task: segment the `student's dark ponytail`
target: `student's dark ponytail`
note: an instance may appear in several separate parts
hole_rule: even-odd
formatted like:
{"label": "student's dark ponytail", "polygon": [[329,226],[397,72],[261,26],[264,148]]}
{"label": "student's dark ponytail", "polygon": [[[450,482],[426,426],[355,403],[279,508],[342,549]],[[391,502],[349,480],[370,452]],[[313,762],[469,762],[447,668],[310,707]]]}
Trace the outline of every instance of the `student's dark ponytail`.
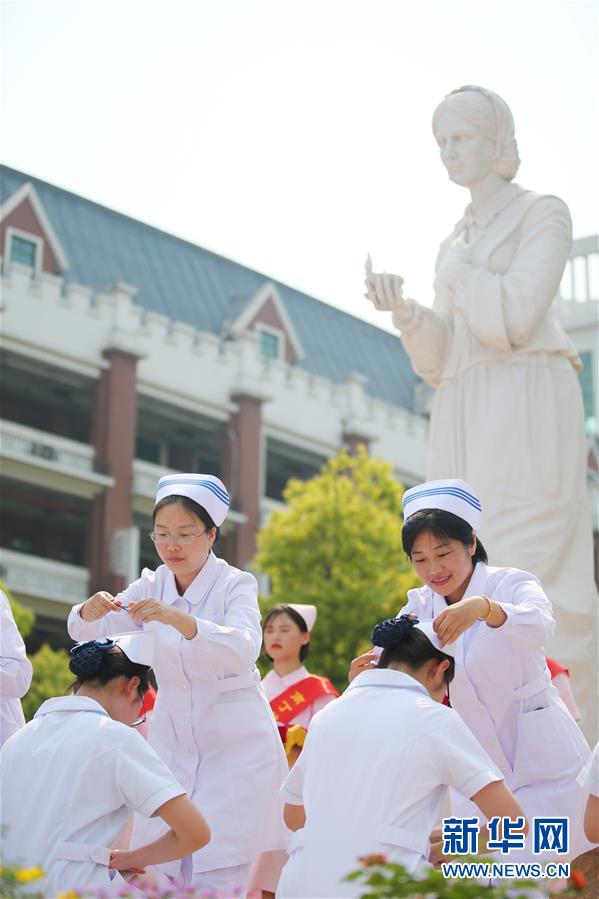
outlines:
{"label": "student's dark ponytail", "polygon": [[102,640],[92,640],[79,643],[72,647],[70,654],[69,668],[77,679],[70,687],[76,693],[84,683],[92,681],[105,685],[115,678],[123,676],[130,679],[136,676],[140,679],[139,689],[142,699],[149,685],[149,666],[131,662],[122,650],[111,640],[107,638]]}
{"label": "student's dark ponytail", "polygon": [[455,662],[453,657],[448,655],[435,647],[423,631],[414,626],[419,623],[419,619],[412,615],[404,615],[397,618],[389,619],[381,622],[375,626],[371,638],[374,645],[384,648],[378,663],[378,668],[388,668],[391,663],[402,664],[415,671],[422,667],[428,660],[442,661],[446,660],[450,663],[445,678],[447,685],[453,680],[455,669]]}

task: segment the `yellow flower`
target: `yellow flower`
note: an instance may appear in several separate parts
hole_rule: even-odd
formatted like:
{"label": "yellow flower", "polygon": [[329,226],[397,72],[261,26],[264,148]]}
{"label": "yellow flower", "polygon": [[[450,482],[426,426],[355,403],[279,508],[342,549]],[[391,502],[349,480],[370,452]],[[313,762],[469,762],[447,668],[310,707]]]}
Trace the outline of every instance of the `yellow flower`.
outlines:
{"label": "yellow flower", "polygon": [[76,890],[70,890],[66,892],[62,892],[58,894],[57,899],[80,899],[80,895]]}
{"label": "yellow flower", "polygon": [[15,872],[15,876],[18,881],[24,883],[30,882],[39,879],[44,876],[44,872],[42,868],[38,866],[18,869]]}

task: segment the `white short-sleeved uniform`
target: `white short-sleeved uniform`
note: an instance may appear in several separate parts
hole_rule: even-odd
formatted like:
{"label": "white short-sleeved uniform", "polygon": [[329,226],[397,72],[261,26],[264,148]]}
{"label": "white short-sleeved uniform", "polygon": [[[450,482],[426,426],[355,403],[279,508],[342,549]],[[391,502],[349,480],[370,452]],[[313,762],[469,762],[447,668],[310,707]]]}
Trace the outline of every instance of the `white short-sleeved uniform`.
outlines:
{"label": "white short-sleeved uniform", "polygon": [[[569,816],[571,823],[570,853],[555,859],[564,862],[591,848],[583,833],[584,794],[575,779],[591,753],[586,740],[552,684],[544,649],[555,628],[551,604],[537,578],[528,572],[512,568],[494,568],[478,562],[463,597],[485,595],[501,606],[508,618],[501,627],[491,628],[482,621],[475,622],[455,643],[455,677],[450,687],[451,704],[498,767],[527,816]],[[426,587],[408,591],[408,601],[400,614],[412,613],[422,621],[434,619],[448,607],[445,598]],[[477,810],[457,797],[451,797],[454,814],[472,815]]]}
{"label": "white short-sleeved uniform", "polygon": [[46,700],[33,718],[7,742],[0,753],[2,826],[7,829],[2,843],[5,863],[15,862],[27,866],[41,866],[45,872],[44,895],[53,896],[58,892],[81,888],[86,885],[109,885],[111,881],[108,867],[109,853],[134,812],[150,817],[167,801],[185,792],[156,753],[134,729],[112,719],[101,705],[89,697],[68,696]]}
{"label": "white short-sleeved uniform", "polygon": [[[256,861],[250,874],[250,891],[258,889],[275,893],[281,871],[288,858],[287,854],[283,849],[265,853]],[[310,676],[310,672],[303,664],[296,670],[285,675],[279,675],[273,670],[269,671],[262,680],[262,686],[269,702],[295,684]],[[336,698],[334,695],[328,694],[318,698],[289,722],[290,726],[297,725],[307,730],[314,715]]]}
{"label": "white short-sleeved uniform", "polygon": [[411,676],[388,668],[360,673],[341,697],[326,707],[313,719],[301,757],[289,774],[281,793],[286,803],[304,805],[307,825],[292,836],[289,860],[283,870],[276,895],[282,899],[356,897],[364,887],[343,882],[344,876],[359,867],[359,857],[372,853],[384,853],[390,861],[401,863],[414,873],[426,860],[429,847],[428,838],[438,819],[448,785],[470,798],[488,784],[503,777],[471,734],[456,712],[432,700],[425,688]]}
{"label": "white short-sleeved uniform", "polygon": [[[152,598],[172,605],[195,617],[198,633],[187,641],[174,627],[154,621],[142,626],[155,634],[154,669],[159,689],[149,729],[148,740],[208,820],[212,835],[210,843],[193,855],[194,882],[201,883],[201,873],[250,863],[264,850],[284,848],[286,837],[277,793],[289,770],[273,715],[260,684],[260,676],[255,664],[262,642],[256,580],[251,574],[238,570],[210,552],[205,565],[181,597],[172,572],[163,564],[155,572],[145,569],[139,579],[118,595],[124,602]],[[69,634],[77,640],[97,638],[142,627],[126,612],[114,612],[93,623],[81,620],[80,605],[73,607],[68,620]],[[162,821],[137,819],[133,826],[132,847],[159,837],[166,827]],[[175,876],[181,873],[180,861],[161,866],[161,871]]]}
{"label": "white short-sleeved uniform", "polygon": [[599,797],[599,742],[595,747],[589,760],[578,776],[578,782],[586,792],[596,797]]}
{"label": "white short-sleeved uniform", "polygon": [[22,727],[25,722],[20,700],[27,692],[31,683],[32,675],[32,666],[26,655],[25,646],[14,620],[10,604],[4,593],[0,590],[0,610],[1,614],[0,627],[0,747],[17,730]]}

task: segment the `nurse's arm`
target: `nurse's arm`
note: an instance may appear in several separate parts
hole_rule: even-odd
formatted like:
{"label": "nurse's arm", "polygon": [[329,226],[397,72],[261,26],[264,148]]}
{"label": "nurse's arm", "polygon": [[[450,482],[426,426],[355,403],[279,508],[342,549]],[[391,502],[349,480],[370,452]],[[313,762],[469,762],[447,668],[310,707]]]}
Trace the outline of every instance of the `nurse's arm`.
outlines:
{"label": "nurse's arm", "polygon": [[[494,817],[515,819],[524,817],[524,825],[523,832],[528,834],[528,822],[521,807],[512,792],[502,779],[488,784],[470,798],[489,820]],[[486,842],[488,838],[487,827],[481,827],[481,834]]]}
{"label": "nurse's arm", "polygon": [[210,829],[202,814],[185,794],[166,801],[154,814],[161,817],[170,828],[169,832],[152,842],[132,850],[111,850],[109,867],[119,870],[139,870],[151,865],[156,865],[178,860],[199,850],[210,841]]}
{"label": "nurse's arm", "polygon": [[98,639],[113,634],[134,630],[139,626],[127,611],[120,610],[120,606],[108,592],[100,591],[85,602],[72,607],[67,620],[67,629],[71,638],[76,641]]}
{"label": "nurse's arm", "polygon": [[181,650],[184,658],[184,663],[193,672],[195,666],[204,669],[206,662],[215,663],[232,674],[243,673],[253,666],[260,653],[262,635],[257,597],[257,582],[251,574],[237,571],[226,594],[224,620],[222,624],[198,617],[194,619],[197,631],[195,636],[182,642]]}
{"label": "nurse's arm", "polygon": [[535,575],[516,571],[506,576],[492,598],[494,603],[499,603],[507,617],[501,629],[504,634],[508,634],[517,643],[528,648],[543,648],[553,635],[555,630],[555,622],[551,603]]}
{"label": "nurse's arm", "polygon": [[594,843],[599,843],[599,795],[594,795],[590,794],[588,798],[585,811],[584,822],[584,831],[587,838]]}
{"label": "nurse's arm", "polygon": [[284,805],[284,821],[287,827],[292,831],[296,831],[305,826],[306,818],[305,809],[303,805],[298,805],[286,803]]}
{"label": "nurse's arm", "polygon": [[0,697],[7,699],[21,698],[28,691],[32,678],[32,665],[26,655],[25,645],[16,625],[8,600],[0,590],[1,604],[0,654]]}

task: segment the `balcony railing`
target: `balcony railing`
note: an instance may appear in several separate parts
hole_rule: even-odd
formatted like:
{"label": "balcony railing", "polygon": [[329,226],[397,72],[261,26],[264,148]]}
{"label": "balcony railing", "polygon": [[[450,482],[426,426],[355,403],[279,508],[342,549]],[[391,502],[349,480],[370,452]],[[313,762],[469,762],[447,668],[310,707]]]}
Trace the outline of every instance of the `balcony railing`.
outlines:
{"label": "balcony railing", "polygon": [[[52,471],[57,473],[61,482],[60,489],[69,490],[69,479],[75,479],[79,484],[86,483],[85,494],[93,495],[114,484],[114,479],[106,474],[95,472],[95,449],[90,445],[48,432],[29,427],[3,418],[0,422],[0,453],[4,459],[20,465],[33,466],[39,469],[41,473]],[[12,476],[20,477],[18,471]],[[75,489],[80,494],[81,490]]]}
{"label": "balcony railing", "polygon": [[139,459],[135,459],[133,465],[133,494],[139,496],[154,499],[156,494],[156,490],[159,478],[167,474],[175,474],[175,470],[167,469],[162,466]]}
{"label": "balcony railing", "polygon": [[0,570],[4,581],[11,592],[37,597],[69,605],[85,601],[89,595],[89,571],[85,568],[18,552],[0,547]]}

